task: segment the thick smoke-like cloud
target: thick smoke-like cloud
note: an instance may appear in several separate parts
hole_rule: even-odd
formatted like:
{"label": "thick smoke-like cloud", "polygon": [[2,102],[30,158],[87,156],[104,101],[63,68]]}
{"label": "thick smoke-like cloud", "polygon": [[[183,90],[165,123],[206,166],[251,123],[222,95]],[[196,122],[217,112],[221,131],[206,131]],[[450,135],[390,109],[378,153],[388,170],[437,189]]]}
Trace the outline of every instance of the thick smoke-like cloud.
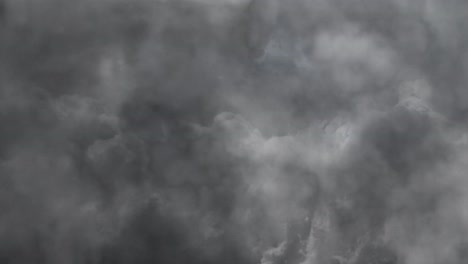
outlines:
{"label": "thick smoke-like cloud", "polygon": [[467,163],[468,150],[466,116],[468,109],[467,78],[467,3],[461,0],[144,0],[35,0],[3,0],[0,10],[0,263],[72,263],[83,264],[124,263],[150,263],[367,264],[413,264],[464,263],[468,260]]}

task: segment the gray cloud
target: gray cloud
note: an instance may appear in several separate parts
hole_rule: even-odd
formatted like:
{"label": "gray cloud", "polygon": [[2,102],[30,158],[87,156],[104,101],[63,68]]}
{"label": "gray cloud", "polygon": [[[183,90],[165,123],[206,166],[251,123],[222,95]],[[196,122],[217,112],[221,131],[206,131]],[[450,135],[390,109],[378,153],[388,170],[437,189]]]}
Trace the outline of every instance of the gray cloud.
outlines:
{"label": "gray cloud", "polygon": [[5,263],[327,263],[363,264],[368,263],[465,263],[467,258],[466,167],[466,65],[465,2],[456,0],[329,1],[317,0],[278,1],[274,0],[191,0],[151,1],[107,0],[101,1],[5,0],[0,29],[0,262]]}

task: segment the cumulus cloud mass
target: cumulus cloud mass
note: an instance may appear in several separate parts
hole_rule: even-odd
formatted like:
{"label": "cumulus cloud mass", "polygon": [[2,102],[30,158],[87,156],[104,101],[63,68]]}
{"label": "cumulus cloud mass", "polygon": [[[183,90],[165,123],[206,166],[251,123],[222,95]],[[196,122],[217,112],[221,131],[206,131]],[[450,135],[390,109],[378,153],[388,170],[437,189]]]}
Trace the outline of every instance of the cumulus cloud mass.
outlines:
{"label": "cumulus cloud mass", "polygon": [[459,264],[468,263],[468,166],[468,92],[468,2],[463,0],[37,0],[1,0],[0,5],[0,263],[23,264],[136,264]]}

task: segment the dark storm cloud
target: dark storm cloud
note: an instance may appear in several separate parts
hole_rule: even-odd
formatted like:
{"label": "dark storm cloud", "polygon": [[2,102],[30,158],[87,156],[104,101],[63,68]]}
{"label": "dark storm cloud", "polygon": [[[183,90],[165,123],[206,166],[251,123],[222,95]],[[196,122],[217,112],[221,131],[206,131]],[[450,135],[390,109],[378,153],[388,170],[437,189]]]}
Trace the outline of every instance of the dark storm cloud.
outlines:
{"label": "dark storm cloud", "polygon": [[164,1],[136,0],[66,1],[60,0],[12,0],[3,2],[0,54],[0,263],[352,263],[465,263],[467,258],[466,167],[466,73],[466,3],[456,0],[379,1],[363,0],[296,0],[292,1],[264,0],[178,0]]}

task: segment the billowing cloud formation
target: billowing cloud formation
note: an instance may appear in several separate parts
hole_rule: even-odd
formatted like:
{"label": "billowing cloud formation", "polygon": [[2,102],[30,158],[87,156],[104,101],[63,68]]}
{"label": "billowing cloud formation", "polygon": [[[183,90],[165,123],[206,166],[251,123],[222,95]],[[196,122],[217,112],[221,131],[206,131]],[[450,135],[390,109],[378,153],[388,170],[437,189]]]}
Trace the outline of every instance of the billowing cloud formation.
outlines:
{"label": "billowing cloud formation", "polygon": [[466,3],[460,0],[295,0],[291,1],[267,0],[104,0],[100,1],[4,0],[1,4],[0,47],[0,263],[158,263],[367,264],[411,264],[466,263],[468,259],[467,164],[468,149],[466,119],[468,97],[465,91],[467,66]]}

